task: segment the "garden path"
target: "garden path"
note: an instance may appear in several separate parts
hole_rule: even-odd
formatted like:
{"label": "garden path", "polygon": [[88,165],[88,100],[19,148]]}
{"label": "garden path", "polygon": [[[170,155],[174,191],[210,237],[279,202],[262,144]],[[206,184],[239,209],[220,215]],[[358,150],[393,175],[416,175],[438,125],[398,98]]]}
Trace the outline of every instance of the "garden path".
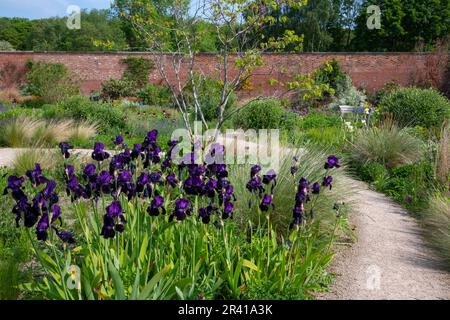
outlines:
{"label": "garden path", "polygon": [[364,183],[352,180],[348,182],[354,185],[355,192],[351,200],[354,210],[350,220],[355,229],[357,242],[348,249],[341,250],[335,258],[332,264],[331,271],[337,274],[336,282],[331,288],[330,292],[319,294],[318,299],[365,299],[450,299],[450,275],[441,268],[433,252],[425,243],[417,220],[397,204],[383,194],[369,190]]}

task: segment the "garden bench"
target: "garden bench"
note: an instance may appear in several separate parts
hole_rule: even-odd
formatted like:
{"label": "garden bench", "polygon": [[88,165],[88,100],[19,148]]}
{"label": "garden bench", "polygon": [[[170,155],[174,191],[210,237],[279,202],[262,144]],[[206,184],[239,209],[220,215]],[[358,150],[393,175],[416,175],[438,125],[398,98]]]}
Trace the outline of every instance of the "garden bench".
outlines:
{"label": "garden bench", "polygon": [[341,105],[339,107],[342,119],[346,114],[351,114],[353,115],[353,119],[354,121],[365,120],[366,124],[366,127],[370,127],[369,126],[370,119],[374,109],[369,107],[369,111],[366,115],[366,108],[361,106],[355,106]]}

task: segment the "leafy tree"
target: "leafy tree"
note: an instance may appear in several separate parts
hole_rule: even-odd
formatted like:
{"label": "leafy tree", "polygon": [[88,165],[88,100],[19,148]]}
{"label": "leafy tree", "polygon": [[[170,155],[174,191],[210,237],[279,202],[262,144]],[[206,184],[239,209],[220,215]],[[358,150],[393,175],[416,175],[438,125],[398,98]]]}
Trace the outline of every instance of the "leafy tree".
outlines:
{"label": "leafy tree", "polygon": [[0,40],[8,41],[12,46],[18,50],[29,50],[30,48],[27,44],[27,39],[28,35],[33,28],[34,24],[33,22],[27,19],[23,18],[0,18]]}
{"label": "leafy tree", "polygon": [[[425,48],[430,49],[436,39],[447,36],[450,32],[450,2],[447,0],[410,0],[406,1],[398,0],[385,0],[381,1],[371,0],[364,0],[361,6],[360,14],[357,19],[353,44],[354,48],[361,51],[411,51],[420,43],[424,44]],[[381,10],[381,29],[369,30],[366,25],[368,17],[367,8],[370,5],[379,5]]]}
{"label": "leafy tree", "polygon": [[15,51],[14,47],[7,41],[1,40],[0,41],[0,51]]}

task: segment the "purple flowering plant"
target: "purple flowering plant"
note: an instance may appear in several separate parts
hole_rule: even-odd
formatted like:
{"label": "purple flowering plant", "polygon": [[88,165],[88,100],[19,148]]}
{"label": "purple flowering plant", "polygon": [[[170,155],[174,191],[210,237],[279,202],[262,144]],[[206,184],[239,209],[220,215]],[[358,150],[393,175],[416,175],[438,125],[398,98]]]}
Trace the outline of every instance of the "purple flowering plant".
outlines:
{"label": "purple flowering plant", "polygon": [[[174,164],[171,156],[179,141],[169,141],[165,154],[158,144],[158,132],[152,129],[141,142],[129,149],[122,137],[113,138],[115,151],[107,150],[103,143],[95,143],[91,156],[92,160],[77,169],[71,164],[70,145],[61,143],[61,153],[64,160],[64,184],[58,187],[66,191],[58,195],[57,182],[47,178],[39,164],[22,176],[10,176],[4,192],[12,197],[15,204],[12,210],[18,226],[22,226],[27,230],[34,245],[34,250],[45,272],[45,281],[35,281],[27,285],[29,289],[40,292],[52,299],[155,299],[194,298],[205,294],[204,280],[208,278],[210,298],[216,298],[228,291],[228,298],[241,298],[243,285],[264,281],[286,283],[307,267],[294,262],[301,260],[304,253],[301,249],[305,242],[311,241],[308,237],[296,236],[295,245],[278,247],[279,235],[272,229],[270,217],[281,203],[277,203],[279,183],[287,178],[274,170],[264,170],[258,165],[252,166],[246,182],[236,190],[236,179],[231,175],[234,169],[222,163],[196,161],[195,151],[203,146],[195,144],[180,164]],[[291,199],[294,215],[291,225],[299,231],[306,220],[306,206],[311,206],[309,219],[312,219],[314,204],[325,189],[331,188],[333,181],[329,173],[339,166],[339,159],[328,157],[323,181],[310,185],[306,179],[300,177],[295,194]],[[257,210],[260,217],[268,218],[256,225],[257,233],[251,231],[247,238],[239,223],[249,210]],[[224,146],[215,145],[205,159],[223,158]],[[76,221],[67,227],[66,219],[70,205]],[[305,282],[294,283],[300,291],[307,290]],[[78,266],[80,274],[68,272],[71,266]],[[278,270],[280,265],[286,265],[285,273]],[[243,207],[239,202],[239,198],[247,204]]]}

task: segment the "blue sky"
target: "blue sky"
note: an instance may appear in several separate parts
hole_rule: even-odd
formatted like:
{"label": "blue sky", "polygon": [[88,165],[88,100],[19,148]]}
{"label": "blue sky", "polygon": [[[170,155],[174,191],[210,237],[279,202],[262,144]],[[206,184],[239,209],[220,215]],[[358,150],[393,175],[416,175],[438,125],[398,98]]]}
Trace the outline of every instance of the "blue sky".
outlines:
{"label": "blue sky", "polygon": [[111,0],[0,0],[0,17],[21,17],[33,19],[44,18],[59,16],[65,16],[68,5],[77,5],[82,8],[93,9],[100,9],[109,8]]}

